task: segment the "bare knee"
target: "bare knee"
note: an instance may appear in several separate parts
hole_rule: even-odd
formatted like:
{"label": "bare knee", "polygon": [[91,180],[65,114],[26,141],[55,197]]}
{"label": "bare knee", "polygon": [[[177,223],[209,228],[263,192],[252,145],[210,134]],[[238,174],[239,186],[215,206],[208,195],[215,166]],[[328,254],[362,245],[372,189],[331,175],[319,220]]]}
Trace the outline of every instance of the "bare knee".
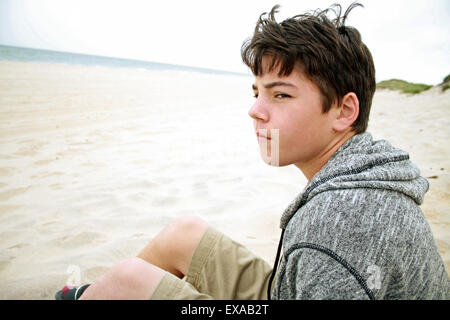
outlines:
{"label": "bare knee", "polygon": [[138,257],[175,275],[181,278],[186,274],[193,254],[205,232],[208,228],[208,223],[196,216],[184,216],[176,219],[162,230],[138,255]]}
{"label": "bare knee", "polygon": [[199,217],[193,216],[183,216],[176,219],[162,231],[160,241],[158,241],[160,250],[169,257],[179,271],[184,275],[187,271],[189,265],[193,254],[205,232],[208,228],[208,223]]}
{"label": "bare knee", "polygon": [[197,236],[201,235],[205,232],[208,227],[207,222],[196,216],[188,215],[186,216],[178,217],[167,227],[167,231],[170,236],[176,239],[183,239],[185,242],[189,236]]}

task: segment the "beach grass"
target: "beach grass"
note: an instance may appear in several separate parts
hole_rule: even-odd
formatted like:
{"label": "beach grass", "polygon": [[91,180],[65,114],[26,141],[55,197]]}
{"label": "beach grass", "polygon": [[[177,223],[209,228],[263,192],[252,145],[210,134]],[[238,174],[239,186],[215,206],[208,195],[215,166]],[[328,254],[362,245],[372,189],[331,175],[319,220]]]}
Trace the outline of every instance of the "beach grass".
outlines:
{"label": "beach grass", "polygon": [[432,85],[423,84],[419,83],[411,83],[403,80],[395,79],[392,79],[383,81],[377,83],[377,89],[386,89],[400,91],[403,93],[410,94],[417,94],[427,90],[433,87]]}
{"label": "beach grass", "polygon": [[446,76],[441,84],[439,85],[442,89],[442,91],[445,91],[450,88],[450,74]]}

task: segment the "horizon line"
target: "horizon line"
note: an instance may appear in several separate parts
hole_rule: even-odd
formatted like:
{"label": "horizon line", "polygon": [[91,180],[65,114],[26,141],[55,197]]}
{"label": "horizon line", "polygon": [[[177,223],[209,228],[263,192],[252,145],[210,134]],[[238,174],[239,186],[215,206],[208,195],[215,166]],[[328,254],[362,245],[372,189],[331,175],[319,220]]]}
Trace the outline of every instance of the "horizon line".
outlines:
{"label": "horizon line", "polygon": [[117,59],[137,62],[146,63],[152,63],[162,65],[164,66],[179,67],[187,69],[191,69],[194,71],[207,72],[211,72],[227,74],[235,75],[240,76],[248,76],[248,74],[241,72],[210,68],[206,67],[201,67],[188,65],[167,63],[168,62],[162,62],[132,58],[129,58],[117,56],[111,56],[95,54],[92,54],[84,52],[77,52],[54,50],[46,48],[20,46],[1,43],[0,42],[0,46],[13,48],[33,50],[49,51],[50,52],[68,54],[73,54],[83,56],[89,56],[101,58]]}

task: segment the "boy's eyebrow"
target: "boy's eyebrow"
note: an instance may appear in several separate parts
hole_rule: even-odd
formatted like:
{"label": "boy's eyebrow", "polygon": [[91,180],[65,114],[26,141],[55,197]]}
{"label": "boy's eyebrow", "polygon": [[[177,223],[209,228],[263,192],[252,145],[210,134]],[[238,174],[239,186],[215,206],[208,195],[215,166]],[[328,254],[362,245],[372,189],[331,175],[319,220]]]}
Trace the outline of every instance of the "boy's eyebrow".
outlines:
{"label": "boy's eyebrow", "polygon": [[[262,85],[265,87],[263,88],[270,89],[279,86],[286,86],[294,88],[298,88],[293,84],[288,82],[280,81],[274,81],[276,82],[272,82]],[[252,84],[252,88],[253,90],[257,90],[258,89],[256,85],[254,84]]]}

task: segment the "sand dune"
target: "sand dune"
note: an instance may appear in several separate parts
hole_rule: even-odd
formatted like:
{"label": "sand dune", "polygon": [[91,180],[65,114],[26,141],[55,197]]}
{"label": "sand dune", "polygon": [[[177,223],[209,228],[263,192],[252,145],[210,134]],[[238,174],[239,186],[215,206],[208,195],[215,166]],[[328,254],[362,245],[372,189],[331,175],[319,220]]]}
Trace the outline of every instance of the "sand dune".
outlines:
{"label": "sand dune", "polygon": [[[174,218],[186,214],[196,214],[208,220],[212,225],[244,244],[269,261],[273,261],[280,232],[278,227],[280,214],[307,182],[296,167],[273,168],[264,164],[260,157],[250,117],[246,114],[252,102],[251,89],[252,78],[177,71],[153,71],[16,62],[0,62],[0,299],[52,299],[55,292],[68,282],[91,282],[120,260],[134,256],[157,232]],[[448,271],[450,266],[449,205],[449,129],[450,125],[449,90],[446,94],[430,91],[411,97],[388,91],[377,92],[369,128],[376,138],[388,138],[395,145],[410,151],[412,158],[430,179],[431,188],[425,199],[423,209],[431,225]]]}

